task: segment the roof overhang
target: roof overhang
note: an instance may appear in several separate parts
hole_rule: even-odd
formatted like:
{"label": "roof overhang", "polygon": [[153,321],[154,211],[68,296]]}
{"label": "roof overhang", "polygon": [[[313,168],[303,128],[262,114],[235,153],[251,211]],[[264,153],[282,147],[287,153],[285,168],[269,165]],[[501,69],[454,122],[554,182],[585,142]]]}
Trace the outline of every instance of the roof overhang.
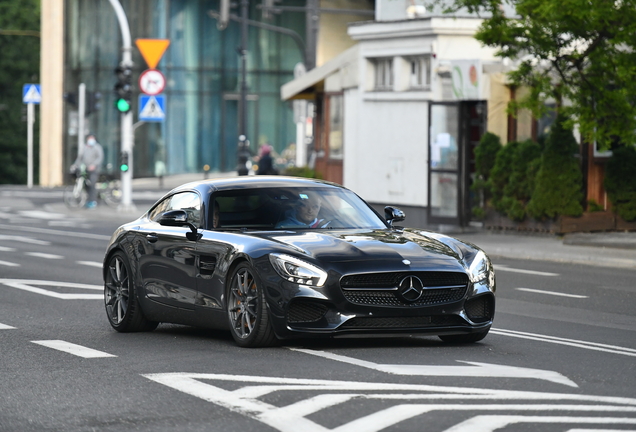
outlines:
{"label": "roof overhang", "polygon": [[315,99],[315,94],[324,92],[324,85],[326,78],[333,74],[337,73],[344,67],[357,59],[358,53],[358,45],[355,45],[337,56],[321,66],[313,69],[305,74],[283,85],[280,92],[282,100]]}

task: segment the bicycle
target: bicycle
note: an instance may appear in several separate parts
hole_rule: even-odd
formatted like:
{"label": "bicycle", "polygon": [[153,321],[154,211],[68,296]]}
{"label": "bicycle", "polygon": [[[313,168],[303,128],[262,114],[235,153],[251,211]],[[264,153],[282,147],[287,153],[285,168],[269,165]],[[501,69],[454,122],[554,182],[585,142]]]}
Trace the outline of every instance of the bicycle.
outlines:
{"label": "bicycle", "polygon": [[[65,204],[70,208],[75,208],[82,207],[86,204],[88,197],[88,189],[90,182],[88,175],[84,166],[79,168],[75,167],[71,167],[71,175],[75,176],[75,181],[73,185],[66,188],[63,195]],[[119,205],[121,201],[122,194],[119,180],[105,174],[101,174],[96,185],[96,191],[97,199],[104,202],[111,207],[115,207]]]}

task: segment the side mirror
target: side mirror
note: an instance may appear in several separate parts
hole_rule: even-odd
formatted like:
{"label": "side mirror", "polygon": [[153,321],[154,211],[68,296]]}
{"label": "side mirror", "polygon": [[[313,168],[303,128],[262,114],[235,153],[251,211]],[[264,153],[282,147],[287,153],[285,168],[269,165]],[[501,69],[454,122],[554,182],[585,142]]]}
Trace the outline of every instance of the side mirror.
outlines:
{"label": "side mirror", "polygon": [[196,241],[202,236],[199,234],[197,229],[192,223],[188,222],[188,216],[186,211],[180,210],[171,210],[161,214],[158,220],[158,223],[163,226],[168,226],[177,227],[188,226],[192,232],[186,233],[187,240]]}
{"label": "side mirror", "polygon": [[395,222],[400,222],[405,220],[405,213],[401,210],[399,208],[390,206],[386,206],[384,210],[385,212],[385,218],[392,228],[394,223]]}
{"label": "side mirror", "polygon": [[187,218],[187,213],[182,210],[172,210],[162,213],[158,219],[158,223],[163,226],[184,226],[189,225]]}

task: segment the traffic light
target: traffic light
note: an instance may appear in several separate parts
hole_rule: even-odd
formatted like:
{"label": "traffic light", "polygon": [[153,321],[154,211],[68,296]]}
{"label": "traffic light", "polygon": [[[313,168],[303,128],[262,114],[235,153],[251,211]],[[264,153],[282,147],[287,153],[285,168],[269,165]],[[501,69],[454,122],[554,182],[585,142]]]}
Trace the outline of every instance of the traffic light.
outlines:
{"label": "traffic light", "polygon": [[89,115],[101,109],[101,98],[102,96],[100,92],[88,92],[86,96],[87,96],[86,106],[85,111],[86,109],[86,115]]}
{"label": "traffic light", "polygon": [[129,171],[129,155],[127,151],[122,151],[120,155],[120,170],[121,172],[125,172]]}
{"label": "traffic light", "polygon": [[123,65],[121,64],[114,70],[117,77],[117,82],[114,87],[116,98],[115,106],[119,112],[126,113],[131,110],[132,90],[132,67],[129,65]]}

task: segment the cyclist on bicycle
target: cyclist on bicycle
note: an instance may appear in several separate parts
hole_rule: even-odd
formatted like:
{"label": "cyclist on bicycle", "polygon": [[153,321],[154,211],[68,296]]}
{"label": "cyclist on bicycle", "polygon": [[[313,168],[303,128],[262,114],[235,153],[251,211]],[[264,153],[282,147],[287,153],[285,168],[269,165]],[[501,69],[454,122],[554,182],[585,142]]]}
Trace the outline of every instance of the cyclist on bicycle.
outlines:
{"label": "cyclist on bicycle", "polygon": [[94,134],[90,133],[86,138],[86,145],[80,150],[77,158],[70,170],[75,170],[83,164],[86,168],[87,176],[89,181],[87,185],[88,191],[88,200],[85,206],[87,208],[95,208],[97,204],[96,199],[96,186],[99,176],[103,159],[103,147],[98,143]]}

